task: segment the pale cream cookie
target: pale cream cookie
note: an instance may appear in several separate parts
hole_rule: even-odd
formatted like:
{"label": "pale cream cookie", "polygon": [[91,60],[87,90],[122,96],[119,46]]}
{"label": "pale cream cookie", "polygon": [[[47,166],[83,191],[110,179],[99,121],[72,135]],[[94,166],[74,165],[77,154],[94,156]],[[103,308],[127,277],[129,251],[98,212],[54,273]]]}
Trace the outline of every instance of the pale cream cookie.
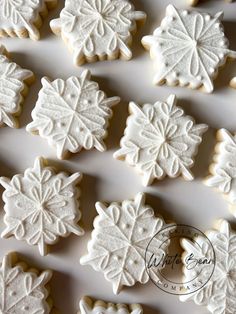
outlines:
{"label": "pale cream cookie", "polygon": [[[126,200],[121,203],[114,202],[109,205],[99,202],[96,203],[96,208],[98,215],[93,222],[94,228],[92,232],[91,239],[88,243],[88,253],[79,260],[82,265],[88,265],[92,266],[94,270],[102,272],[106,280],[112,283],[114,294],[118,294],[121,290],[123,286],[132,286],[139,282],[143,284],[147,283],[149,279],[145,264],[145,258],[146,254],[153,254],[158,259],[167,253],[169,242],[167,235],[162,234],[160,239],[156,234],[168,226],[174,230],[176,225],[166,225],[162,217],[154,215],[153,209],[149,206],[145,204],[145,195],[139,192],[133,200]],[[164,267],[160,263],[156,268],[157,271]],[[153,245],[148,246],[151,240]],[[159,275],[155,274],[156,278]]]}
{"label": "pale cream cookie", "polygon": [[38,40],[40,37],[39,29],[42,24],[42,19],[48,14],[48,10],[54,8],[57,4],[57,0],[0,0],[0,8],[1,6],[0,15],[0,37],[15,37],[24,38],[29,37],[34,40]]}
{"label": "pale cream cookie", "polygon": [[34,74],[29,70],[23,69],[18,65],[9,59],[9,54],[4,46],[0,44],[0,126],[4,125],[14,128],[18,127],[18,122],[16,118],[21,112],[21,105],[23,102],[24,98],[27,94],[28,90],[28,86],[33,83],[34,79]]}
{"label": "pale cream cookie", "polygon": [[[195,278],[195,284],[202,285],[202,282],[206,283],[202,288],[190,294],[180,296],[180,300],[184,302],[189,300],[193,300],[198,305],[206,306],[210,313],[215,314],[230,314],[236,313],[236,233],[233,229],[232,231],[230,225],[226,220],[219,220],[214,229],[206,232],[207,238],[199,235],[192,241],[184,238],[181,242],[184,252],[183,256],[184,270],[184,281],[190,285],[193,278]],[[192,265],[189,264],[189,257],[193,254],[196,261],[207,261],[210,263],[200,263],[196,266],[194,259]],[[216,265],[211,277],[210,275],[213,262]]]}
{"label": "pale cream cookie", "polygon": [[166,11],[166,17],[161,21],[161,26],[156,29],[152,35],[143,37],[142,42],[143,46],[150,51],[150,56],[154,61],[156,69],[156,73],[153,81],[155,85],[161,85],[165,83],[171,86],[177,85],[189,87],[193,89],[197,89],[201,88],[210,94],[214,90],[213,81],[218,73],[218,69],[225,64],[228,58],[236,58],[236,52],[228,49],[229,44],[224,32],[223,26],[221,22],[223,16],[223,12],[219,12],[213,16],[209,14],[175,8],[173,5],[168,5]]}
{"label": "pale cream cookie", "polygon": [[5,189],[3,193],[3,201],[5,202],[4,211],[5,211],[4,222],[6,226],[1,235],[2,238],[7,238],[13,236],[18,240],[24,240],[30,245],[37,245],[41,255],[47,255],[47,245],[56,243],[60,237],[66,237],[73,233],[77,235],[83,235],[84,231],[77,223],[81,217],[78,200],[80,192],[77,185],[81,178],[81,174],[77,172],[69,176],[63,172],[55,173],[54,169],[46,166],[46,161],[42,158],[36,158],[33,168],[26,169],[23,175],[21,174],[14,175],[12,179],[1,177],[0,182]]}
{"label": "pale cream cookie", "polygon": [[47,285],[52,275],[52,271],[48,270],[40,272],[35,269],[31,269],[23,262],[18,261],[17,253],[10,253],[3,257],[0,269],[0,291],[1,295],[0,302],[0,312],[5,314],[47,314],[51,313],[52,302],[48,298],[49,293]]}
{"label": "pale cream cookie", "polygon": [[74,64],[80,65],[86,62],[93,62],[99,60],[103,60],[107,59],[112,60],[120,57],[127,60],[131,59],[132,55],[130,48],[132,38],[132,34],[136,32],[137,22],[143,22],[147,16],[144,12],[136,11],[131,3],[127,0],[83,0],[79,1],[71,0],[65,0],[65,6],[61,12],[59,18],[51,21],[50,25],[53,32],[64,40],[73,54]]}
{"label": "pale cream cookie", "polygon": [[166,176],[174,178],[181,175],[187,180],[193,180],[193,175],[190,170],[194,163],[194,157],[197,153],[198,147],[202,140],[202,134],[209,128],[204,124],[196,124],[193,118],[184,114],[184,111],[176,105],[177,101],[175,95],[170,95],[165,103],[158,101],[154,104],[145,104],[142,108],[133,102],[129,104],[130,117],[127,120],[127,126],[124,133],[124,137],[121,140],[121,147],[118,151],[114,153],[114,158],[124,160],[130,165],[136,168],[143,177],[143,184],[146,186],[151,184],[154,179],[162,179]]}
{"label": "pale cream cookie", "polygon": [[27,131],[34,134],[38,134],[42,137],[48,140],[49,144],[57,148],[57,158],[62,159],[67,157],[69,152],[74,153],[78,152],[83,148],[89,150],[94,147],[101,152],[105,151],[106,147],[103,140],[107,135],[108,122],[112,115],[112,111],[111,107],[120,101],[120,97],[115,97],[107,98],[105,93],[99,89],[98,84],[90,79],[90,72],[86,70],[78,77],[72,76],[66,80],[58,79],[51,81],[45,76],[42,80],[42,85],[36,105],[32,113],[33,121],[26,126]]}
{"label": "pale cream cookie", "polygon": [[80,300],[79,307],[81,308],[77,314],[129,314],[143,314],[143,310],[141,306],[142,305],[136,304],[129,304],[131,305],[121,304],[105,303],[104,301],[100,300],[93,301],[92,299],[86,296]]}

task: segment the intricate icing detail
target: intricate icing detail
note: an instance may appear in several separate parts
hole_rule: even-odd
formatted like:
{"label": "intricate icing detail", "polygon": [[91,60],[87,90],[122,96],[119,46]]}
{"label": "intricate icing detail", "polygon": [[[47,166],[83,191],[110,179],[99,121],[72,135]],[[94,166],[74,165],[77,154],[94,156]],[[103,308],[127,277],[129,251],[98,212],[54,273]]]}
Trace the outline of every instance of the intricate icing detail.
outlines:
{"label": "intricate icing detail", "polygon": [[103,301],[97,301],[93,302],[89,297],[83,297],[80,301],[80,312],[76,313],[78,314],[102,314],[100,313],[107,314],[140,314],[144,313],[142,307],[138,304],[132,304],[128,306],[124,304],[120,304],[106,303]]}
{"label": "intricate icing detail", "polygon": [[[189,295],[180,296],[180,301],[186,301],[191,299],[198,305],[205,305],[212,314],[231,314],[236,313],[236,237],[236,233],[232,231],[228,222],[226,221],[220,221],[216,230],[211,230],[206,233],[213,246],[215,251],[215,259],[216,263],[213,275],[205,286],[199,290]],[[185,239],[181,242],[187,256],[193,253],[200,258],[207,258],[208,260],[214,257],[208,254],[213,251],[209,247],[209,241],[202,237],[197,237],[194,242]],[[206,263],[199,268],[199,281],[206,282],[209,277],[208,268]],[[185,282],[191,279],[193,275],[192,270],[187,270],[185,266]]]}
{"label": "intricate icing detail", "polygon": [[40,19],[40,14],[48,11],[46,5],[50,8],[56,4],[58,0],[0,0],[0,8],[1,6],[0,15],[0,37],[9,34],[13,32],[20,37],[25,37],[24,32],[26,31],[31,39],[38,40],[40,37],[39,31],[35,25]]}
{"label": "intricate icing detail", "polygon": [[39,97],[35,107],[32,113],[33,122],[27,125],[27,131],[34,133],[37,132],[51,144],[57,148],[57,154],[58,158],[65,158],[67,153],[71,152],[75,153],[81,150],[81,148],[90,149],[94,147],[100,151],[104,151],[106,148],[103,140],[107,134],[106,129],[108,124],[108,120],[112,115],[111,107],[120,101],[119,97],[106,98],[105,93],[99,90],[98,84],[90,80],[90,72],[85,70],[79,78],[75,77],[71,77],[65,81],[61,79],[57,79],[52,82],[47,78],[42,78],[42,83],[43,87],[39,93]]}
{"label": "intricate icing detail", "polygon": [[112,58],[117,57],[120,52],[125,59],[130,59],[132,56],[129,46],[132,38],[131,33],[136,30],[136,20],[144,20],[146,16],[144,12],[134,11],[134,6],[130,4],[128,0],[84,0],[80,1],[68,0],[65,3],[65,8],[61,11],[60,18],[51,21],[50,25],[52,30],[56,35],[61,34],[62,38],[64,38],[73,52],[75,64],[82,64],[87,59],[94,62],[96,60],[90,60],[97,56],[101,59],[104,59],[107,55]]}
{"label": "intricate icing detail", "polygon": [[6,189],[3,194],[3,199],[5,203],[5,213],[4,220],[6,227],[1,236],[5,238],[14,235],[17,240],[24,240],[31,245],[37,245],[41,255],[47,255],[46,244],[53,244],[57,241],[59,236],[65,237],[72,233],[79,235],[83,235],[83,229],[76,224],[80,218],[81,214],[78,208],[79,205],[77,199],[79,195],[79,191],[76,185],[81,179],[80,173],[75,173],[69,176],[64,173],[55,174],[53,168],[45,167],[42,158],[37,158],[33,167],[26,170],[24,174],[15,175],[11,180],[4,177],[0,177],[0,182]]}
{"label": "intricate icing detail", "polygon": [[209,128],[204,124],[196,125],[192,117],[185,115],[183,110],[176,106],[176,96],[170,95],[166,102],[156,102],[154,105],[146,104],[141,108],[136,104],[131,102],[129,108],[131,115],[128,119],[125,134],[121,141],[121,149],[114,153],[114,158],[123,159],[130,165],[135,167],[143,176],[143,185],[150,185],[155,178],[162,179],[167,175],[170,177],[178,177],[181,173],[186,180],[192,180],[193,176],[189,169],[194,163],[193,157],[196,155],[198,146],[202,142],[201,135]]}
{"label": "intricate icing detail", "polygon": [[166,83],[170,85],[180,84],[182,86],[189,86],[195,89],[204,86],[205,90],[209,93],[213,91],[213,80],[217,73],[218,68],[226,62],[227,57],[236,58],[236,52],[232,51],[228,49],[228,41],[224,34],[223,27],[221,20],[223,16],[222,12],[218,13],[213,17],[208,14],[195,11],[178,10],[174,6],[169,5],[166,10],[166,16],[163,20],[160,27],[155,30],[153,36],[145,36],[142,40],[144,47],[150,50],[151,56],[157,64],[157,72],[154,78],[154,84],[161,84]]}
{"label": "intricate icing detail", "polygon": [[48,292],[45,287],[52,275],[51,271],[47,270],[42,272],[39,276],[34,273],[29,271],[25,272],[20,264],[13,266],[13,259],[15,259],[15,254],[10,253],[4,257],[1,265],[0,274],[0,290],[1,294],[0,303],[0,312],[6,314],[20,314],[24,313],[33,314],[49,314],[50,309],[46,301],[47,295],[48,297]]}
{"label": "intricate icing detail", "polygon": [[[82,265],[91,265],[97,271],[103,272],[106,280],[112,282],[114,294],[118,294],[123,286],[133,286],[136,282],[145,283],[150,279],[145,269],[145,253],[149,242],[156,233],[166,226],[164,220],[160,217],[155,217],[153,209],[145,204],[145,197],[143,193],[138,193],[133,201],[127,200],[122,202],[122,204],[116,203],[112,203],[107,207],[101,202],[96,203],[96,208],[99,215],[94,219],[94,230],[92,233],[92,238],[88,244],[88,254],[82,257],[80,261]],[[165,254],[169,243],[168,240],[159,239],[156,236],[153,240],[153,246],[149,249],[157,258]],[[160,243],[167,244],[160,249]]]}
{"label": "intricate icing detail", "polygon": [[232,136],[228,131],[224,129],[220,129],[217,134],[217,139],[221,142],[217,146],[217,154],[214,159],[217,162],[210,167],[211,175],[205,182],[208,186],[217,188],[226,195],[230,203],[236,206],[236,135]]}
{"label": "intricate icing detail", "polygon": [[8,54],[4,46],[0,46],[0,125],[6,124],[10,127],[14,128],[18,126],[18,123],[14,117],[16,115],[20,113],[21,109],[21,104],[23,100],[22,93],[25,88],[25,81],[33,80],[33,74],[30,70],[23,69],[15,63],[10,61],[6,56]]}

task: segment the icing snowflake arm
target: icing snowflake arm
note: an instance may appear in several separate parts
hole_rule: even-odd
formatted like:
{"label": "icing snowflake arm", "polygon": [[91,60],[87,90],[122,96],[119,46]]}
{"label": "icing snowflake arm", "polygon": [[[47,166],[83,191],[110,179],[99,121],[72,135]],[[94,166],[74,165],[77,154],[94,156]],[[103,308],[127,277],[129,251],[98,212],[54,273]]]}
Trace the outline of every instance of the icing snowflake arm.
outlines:
{"label": "icing snowflake arm", "polygon": [[81,179],[81,174],[78,173],[68,176],[64,173],[55,174],[53,169],[45,166],[45,161],[41,157],[35,160],[34,168],[27,169],[23,175],[15,175],[11,180],[4,177],[0,177],[0,182],[5,189],[3,196],[5,204],[4,208],[5,212],[4,220],[6,227],[0,236],[6,238],[13,235],[19,240],[25,240],[31,245],[37,245],[42,256],[47,255],[47,244],[53,244],[57,242],[59,237],[66,237],[71,233],[79,235],[83,235],[84,231],[77,223],[80,218],[81,214],[78,208],[78,203],[77,199],[79,195],[79,191],[76,186]]}

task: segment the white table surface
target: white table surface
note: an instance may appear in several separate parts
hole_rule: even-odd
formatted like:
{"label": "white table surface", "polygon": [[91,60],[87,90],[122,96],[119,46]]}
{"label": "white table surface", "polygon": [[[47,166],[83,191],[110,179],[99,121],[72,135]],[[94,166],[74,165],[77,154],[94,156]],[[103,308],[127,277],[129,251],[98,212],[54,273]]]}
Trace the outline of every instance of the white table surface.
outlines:
{"label": "white table surface", "polygon": [[[229,64],[221,70],[215,84],[215,91],[210,95],[184,88],[157,87],[152,86],[153,66],[148,54],[140,45],[141,36],[151,33],[165,15],[165,6],[171,3],[181,8],[188,8],[187,0],[135,0],[136,9],[145,11],[148,17],[145,27],[140,30],[134,39],[133,52],[133,59],[128,62],[122,61],[100,62],[76,68],[72,62],[72,57],[61,39],[52,34],[49,27],[49,19],[57,17],[64,1],[60,1],[59,7],[50,13],[41,30],[42,37],[40,41],[13,39],[4,39],[0,40],[12,54],[13,60],[23,67],[33,70],[37,77],[37,81],[32,87],[23,107],[19,129],[2,128],[0,132],[0,174],[9,177],[17,173],[22,173],[24,169],[32,166],[36,156],[43,156],[49,159],[50,163],[70,172],[79,171],[83,172],[81,207],[86,234],[82,238],[72,235],[68,238],[62,238],[56,245],[51,247],[51,253],[45,257],[40,256],[37,249],[15,239],[0,240],[0,258],[9,251],[17,251],[30,263],[35,266],[52,269],[54,273],[51,283],[52,296],[56,307],[64,314],[76,314],[79,298],[85,294],[113,302],[139,302],[143,305],[145,314],[180,314],[184,313],[199,314],[207,314],[207,309],[195,305],[191,302],[181,303],[177,297],[162,292],[151,282],[145,285],[138,284],[134,287],[124,289],[117,297],[113,294],[111,284],[106,281],[101,273],[96,272],[89,266],[80,266],[79,257],[86,252],[86,247],[92,228],[92,221],[96,214],[94,204],[97,200],[114,201],[133,197],[138,191],[147,192],[147,202],[165,218],[192,225],[204,231],[212,226],[213,220],[223,217],[236,224],[236,219],[228,212],[227,204],[221,195],[203,184],[202,180],[206,176],[215,143],[215,130],[222,127],[236,132],[236,91],[228,87],[229,80],[236,72],[236,62]],[[182,179],[166,179],[146,188],[142,186],[140,176],[125,163],[113,159],[112,154],[118,148],[128,114],[127,109],[128,102],[132,100],[141,104],[145,102],[153,103],[157,100],[165,100],[170,93],[175,93],[179,99],[178,104],[184,108],[186,113],[191,115],[200,123],[207,123],[210,127],[201,145],[193,171],[196,179],[192,182],[187,182]],[[95,79],[109,96],[118,95],[122,98],[122,102],[114,108],[114,115],[109,128],[109,135],[106,141],[108,149],[104,154],[96,151],[83,151],[64,161],[57,160],[55,150],[48,146],[47,141],[37,136],[32,136],[25,131],[25,127],[31,120],[31,112],[35,104],[40,86],[40,78],[46,75],[54,79],[59,77],[64,78],[79,74],[84,67],[90,69]],[[198,8],[213,14],[220,10],[225,12],[224,25],[231,49],[236,50],[236,3],[228,4],[221,0],[201,2]],[[2,216],[0,219],[0,231],[3,227]]]}

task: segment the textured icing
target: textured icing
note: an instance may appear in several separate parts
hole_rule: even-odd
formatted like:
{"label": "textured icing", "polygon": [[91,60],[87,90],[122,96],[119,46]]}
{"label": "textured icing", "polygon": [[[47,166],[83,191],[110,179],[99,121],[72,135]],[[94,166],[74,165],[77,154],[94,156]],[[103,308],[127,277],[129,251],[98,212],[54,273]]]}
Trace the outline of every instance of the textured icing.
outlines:
{"label": "textured icing", "polygon": [[78,314],[102,314],[100,313],[107,314],[142,314],[143,312],[142,307],[138,304],[132,304],[128,306],[124,304],[120,304],[106,303],[102,301],[97,301],[93,302],[90,298],[86,297],[85,297],[80,300],[80,312],[76,313]]}
{"label": "textured icing", "polygon": [[222,11],[214,16],[204,13],[200,13],[196,11],[179,10],[170,4],[166,10],[166,16],[163,20],[160,27],[155,30],[153,36],[145,36],[142,40],[143,45],[150,50],[151,57],[154,59],[156,66],[156,73],[154,79],[154,84],[162,84],[165,82],[170,85],[174,85],[178,83],[182,86],[189,86],[195,89],[203,86],[207,93],[213,92],[213,80],[217,74],[218,68],[226,62],[227,57],[236,58],[236,52],[229,50],[229,46],[228,41],[224,34],[223,26],[221,22],[223,15]]}
{"label": "textured icing", "polygon": [[80,218],[81,214],[78,208],[79,206],[77,199],[79,195],[79,191],[76,185],[80,180],[81,176],[79,172],[69,176],[62,172],[55,174],[54,170],[44,165],[42,158],[37,158],[34,163],[34,167],[27,169],[23,175],[16,175],[11,179],[1,177],[0,182],[5,189],[3,196],[5,204],[4,208],[5,212],[4,220],[6,227],[2,232],[1,237],[5,238],[14,235],[17,240],[24,240],[31,245],[38,245],[39,250],[41,255],[47,255],[47,244],[54,244],[60,236],[65,237],[72,233],[79,235],[83,234],[83,229],[76,224]]}
{"label": "textured icing", "polygon": [[134,7],[126,0],[84,0],[80,1],[70,0],[66,0],[65,7],[60,14],[60,18],[51,21],[50,26],[55,33],[61,32],[62,38],[66,40],[73,53],[75,64],[82,63],[83,56],[90,58],[97,56],[101,56],[112,55],[120,51],[125,59],[130,59],[132,54],[129,48],[129,44],[131,40],[131,32],[136,29],[136,21],[145,19],[145,13],[134,10]]}
{"label": "textured icing", "polygon": [[108,120],[112,115],[111,107],[120,101],[119,97],[106,98],[105,93],[99,90],[98,84],[90,80],[90,72],[86,70],[78,77],[71,77],[67,80],[57,79],[52,82],[47,78],[42,79],[42,88],[39,94],[38,100],[32,114],[33,122],[26,126],[28,131],[33,133],[38,132],[40,136],[47,139],[49,143],[56,147],[58,158],[64,158],[68,151],[75,153],[81,150],[81,148],[90,149],[94,147],[100,151],[104,151],[106,148],[103,140],[107,133]]}
{"label": "textured icing", "polygon": [[217,134],[217,137],[220,142],[217,146],[217,154],[214,159],[215,163],[211,168],[211,176],[204,182],[209,186],[218,188],[221,192],[225,194],[232,205],[236,205],[236,135],[231,135],[228,131],[224,129],[220,129]]}
{"label": "textured icing", "polygon": [[0,125],[5,124],[13,128],[18,126],[17,122],[13,115],[20,113],[21,109],[21,104],[23,99],[21,93],[24,89],[25,85],[23,81],[33,77],[33,73],[29,70],[23,69],[15,63],[10,61],[5,55],[7,52],[4,46],[0,45]]}
{"label": "textured icing", "polygon": [[[215,268],[212,276],[208,282],[209,277],[208,269],[206,264],[202,265],[202,268],[199,269],[198,278],[199,282],[207,282],[205,286],[192,294],[179,297],[181,301],[193,300],[198,305],[205,305],[212,314],[227,314],[236,313],[236,289],[235,291],[236,283],[236,234],[231,228],[228,222],[223,220],[218,223],[217,230],[211,230],[207,232],[208,239],[210,240],[214,248],[215,254],[215,258],[211,256],[213,252],[209,246],[209,242],[206,238],[200,237],[196,238],[194,242],[185,239],[182,241],[182,245],[185,251],[188,255],[195,252],[195,257],[198,253],[198,258],[207,258],[208,260],[212,258],[216,261]],[[195,270],[188,270],[185,266],[185,282],[192,279],[195,273]]]}
{"label": "textured icing", "polygon": [[135,167],[143,176],[143,185],[150,185],[155,178],[160,179],[164,178],[166,175],[170,177],[176,177],[182,174],[185,179],[192,180],[193,176],[189,169],[194,163],[193,157],[196,155],[198,146],[202,142],[201,135],[209,128],[204,124],[196,125],[192,117],[185,115],[183,110],[176,106],[176,96],[170,95],[166,102],[156,102],[154,105],[150,104],[145,104],[142,108],[131,101],[129,108],[131,114],[127,121],[127,125],[124,136],[121,140],[121,148],[114,154],[114,158],[123,159],[130,165]]}
{"label": "textured icing", "polygon": [[1,294],[0,303],[0,312],[6,314],[10,313],[15,314],[49,314],[50,310],[48,304],[46,303],[46,299],[48,295],[48,291],[46,290],[45,286],[50,279],[52,274],[49,270],[41,272],[41,275],[36,275],[35,273],[28,271],[26,273],[20,265],[13,266],[12,260],[13,254],[7,254],[3,259],[0,270],[0,290]]}
{"label": "textured icing", "polygon": [[0,30],[6,30],[11,29],[21,31],[27,30],[29,34],[32,39],[39,39],[39,30],[35,27],[34,23],[37,19],[39,14],[40,13],[45,10],[45,4],[55,1],[56,0],[0,0],[0,8],[1,6],[0,15]]}
{"label": "textured icing", "polygon": [[[150,279],[145,269],[145,253],[148,245],[153,236],[164,227],[166,226],[164,220],[160,217],[155,217],[153,209],[145,204],[145,198],[144,194],[140,193],[135,196],[134,200],[126,200],[121,203],[111,203],[108,207],[104,204],[99,202],[95,204],[98,215],[94,221],[94,229],[92,233],[92,237],[88,244],[88,254],[82,257],[80,261],[82,265],[90,265],[97,271],[103,272],[105,279],[111,282],[113,286],[113,293],[118,294],[123,286],[133,286],[136,282],[145,283]],[[170,242],[162,240],[165,244],[160,249],[160,241],[156,236],[153,240],[153,244],[151,252],[158,256],[164,255]],[[158,267],[162,268],[160,264]]]}

